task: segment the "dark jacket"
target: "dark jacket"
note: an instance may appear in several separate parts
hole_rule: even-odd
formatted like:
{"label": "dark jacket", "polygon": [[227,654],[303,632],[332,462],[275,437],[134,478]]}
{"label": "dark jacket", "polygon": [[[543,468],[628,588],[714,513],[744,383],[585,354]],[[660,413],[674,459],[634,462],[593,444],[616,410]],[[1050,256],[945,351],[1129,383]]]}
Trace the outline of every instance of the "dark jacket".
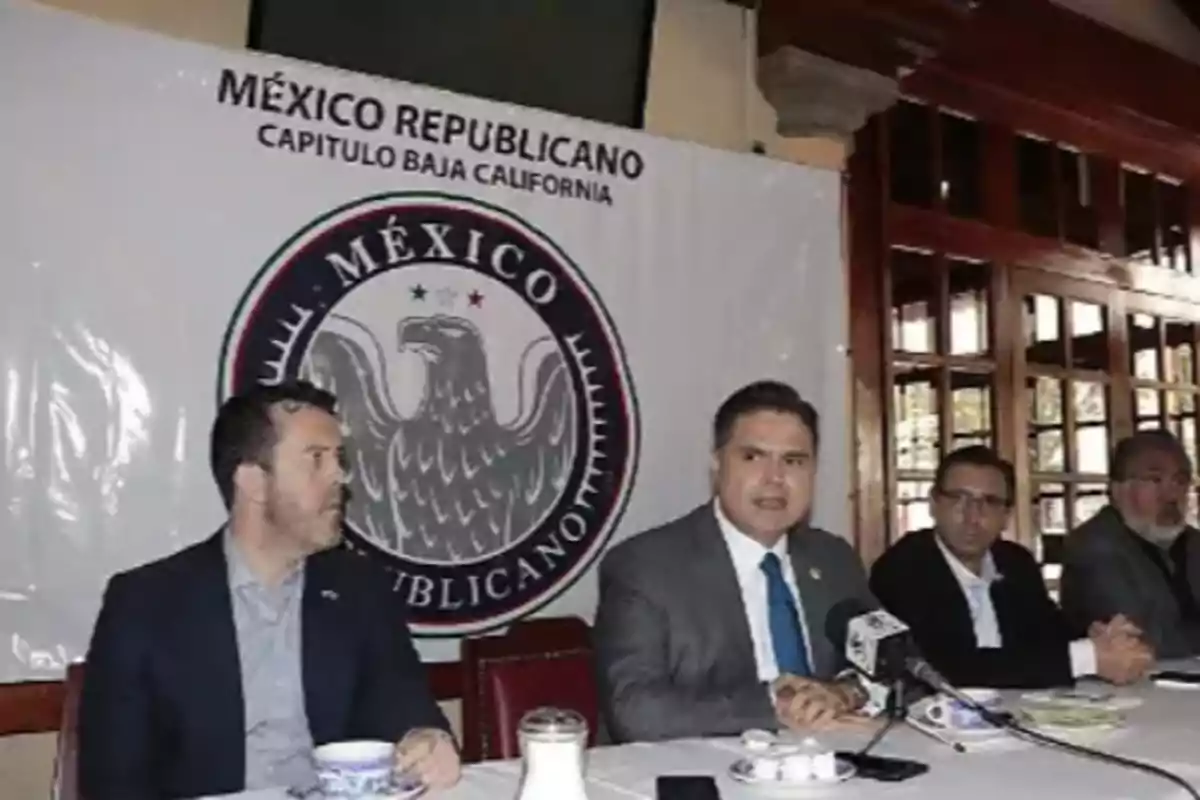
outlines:
{"label": "dark jacket", "polygon": [[[1064,611],[1076,629],[1084,629],[1094,621],[1105,621],[1118,614],[1125,615],[1141,628],[1159,659],[1174,659],[1200,654],[1200,555],[1200,531],[1190,525],[1183,531],[1171,549],[1157,556],[1152,553],[1157,547],[1141,539],[1128,528],[1115,508],[1107,506],[1068,535],[1064,549],[1061,598]],[[1175,563],[1169,567],[1164,563],[1168,558]]]}
{"label": "dark jacket", "polygon": [[1000,578],[992,584],[990,594],[996,613],[1003,646],[999,648],[978,648],[969,606],[963,591],[939,547],[932,528],[907,534],[890,547],[873,567],[870,583],[872,591],[885,608],[908,624],[924,657],[951,682],[962,687],[1035,688],[1073,684],[1070,656],[1070,632],[1062,614],[1047,592],[1039,566],[1027,548],[999,539],[990,550]]}
{"label": "dark jacket", "polygon": [[[88,653],[79,716],[79,791],[88,800],[157,800],[233,793],[245,789],[245,728],[240,666],[226,560],[220,534],[166,558],[114,577],[108,585]],[[402,601],[389,589],[381,569],[340,548],[307,559],[301,611],[302,669],[307,717],[314,745],[359,737],[397,741],[413,727],[449,728],[433,697],[407,629]]]}

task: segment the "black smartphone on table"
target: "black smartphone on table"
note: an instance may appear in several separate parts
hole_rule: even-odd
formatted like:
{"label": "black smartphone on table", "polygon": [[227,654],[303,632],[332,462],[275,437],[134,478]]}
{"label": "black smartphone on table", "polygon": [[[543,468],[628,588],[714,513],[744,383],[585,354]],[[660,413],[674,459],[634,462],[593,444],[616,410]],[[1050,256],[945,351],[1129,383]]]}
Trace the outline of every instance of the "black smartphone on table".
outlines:
{"label": "black smartphone on table", "polygon": [[856,777],[859,778],[884,782],[897,782],[910,779],[928,772],[929,765],[921,762],[904,759],[867,755],[849,752],[837,752],[837,758],[851,763],[856,769]]}
{"label": "black smartphone on table", "polygon": [[712,776],[699,776],[678,775],[674,776],[659,776],[656,780],[656,794],[657,800],[720,800],[720,795],[716,781]]}

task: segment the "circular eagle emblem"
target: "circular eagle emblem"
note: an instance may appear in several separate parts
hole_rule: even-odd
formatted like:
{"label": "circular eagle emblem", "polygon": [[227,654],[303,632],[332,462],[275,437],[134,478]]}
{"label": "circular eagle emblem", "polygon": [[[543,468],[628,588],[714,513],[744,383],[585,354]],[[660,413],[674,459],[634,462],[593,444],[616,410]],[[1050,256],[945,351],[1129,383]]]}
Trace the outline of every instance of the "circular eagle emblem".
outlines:
{"label": "circular eagle emblem", "polygon": [[583,273],[552,240],[510,212],[471,199],[430,193],[393,193],[364,199],[331,211],[286,241],[254,278],[234,313],[222,347],[219,400],[257,384],[304,378],[336,393],[346,436],[349,499],[345,519],[347,546],[383,561],[408,605],[415,634],[455,636],[496,628],[537,609],[569,586],[599,554],[622,513],[636,469],[638,434],[635,400],[620,341],[607,312]]}

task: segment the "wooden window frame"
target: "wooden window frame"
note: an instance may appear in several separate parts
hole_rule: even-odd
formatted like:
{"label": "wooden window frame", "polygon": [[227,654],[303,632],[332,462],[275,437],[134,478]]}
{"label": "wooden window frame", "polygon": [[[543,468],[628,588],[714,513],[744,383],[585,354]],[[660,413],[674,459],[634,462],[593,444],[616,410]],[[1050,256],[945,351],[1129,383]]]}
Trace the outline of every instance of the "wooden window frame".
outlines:
{"label": "wooden window frame", "polygon": [[[910,248],[932,253],[938,258],[963,257],[991,264],[990,318],[992,355],[995,361],[993,437],[999,452],[1017,467],[1018,500],[1030,500],[1033,486],[1023,437],[1027,427],[1024,398],[1025,372],[1015,349],[1021,342],[1020,294],[1034,280],[1049,294],[1093,298],[1105,305],[1110,363],[1123,365],[1112,373],[1108,398],[1110,445],[1133,429],[1132,385],[1128,368],[1128,310],[1135,306],[1153,315],[1190,319],[1200,318],[1200,279],[1165,267],[1133,263],[1122,258],[1125,237],[1120,178],[1121,164],[1137,163],[1164,177],[1183,176],[1194,192],[1188,203],[1188,263],[1200,274],[1200,202],[1196,202],[1200,163],[1181,164],[1178,150],[1150,140],[1140,130],[1098,130],[1096,120],[982,86],[977,75],[958,75],[937,67],[920,70],[904,82],[906,98],[930,105],[934,181],[943,174],[939,107],[977,121],[982,129],[982,220],[951,216],[940,191],[935,191],[932,209],[910,207],[891,202],[887,113],[872,118],[858,136],[848,165],[849,265],[855,458],[855,542],[868,565],[890,544],[898,480],[892,436],[894,361],[891,339],[890,280],[886,266],[891,248]],[[1088,156],[1090,194],[1098,222],[1096,251],[1065,242],[1064,204],[1057,203],[1058,237],[1039,237],[1020,231],[1016,179],[1016,136],[1024,133],[1044,138]],[[1033,546],[1031,509],[1014,514],[1015,538]],[[942,443],[952,421],[942,414]],[[938,303],[945,302],[945,286]]]}

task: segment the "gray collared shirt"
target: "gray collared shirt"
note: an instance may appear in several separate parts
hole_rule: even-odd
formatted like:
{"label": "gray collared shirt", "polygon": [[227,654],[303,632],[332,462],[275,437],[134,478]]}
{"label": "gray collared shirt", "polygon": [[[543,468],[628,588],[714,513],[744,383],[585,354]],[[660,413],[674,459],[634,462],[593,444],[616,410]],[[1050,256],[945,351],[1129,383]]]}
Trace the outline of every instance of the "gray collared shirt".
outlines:
{"label": "gray collared shirt", "polygon": [[247,790],[282,787],[306,790],[315,785],[316,778],[311,756],[313,746],[306,713],[301,660],[301,604],[304,588],[304,566],[298,566],[279,586],[271,587],[261,584],[244,561],[231,535],[226,530],[224,542],[241,670],[245,723],[245,781]]}

